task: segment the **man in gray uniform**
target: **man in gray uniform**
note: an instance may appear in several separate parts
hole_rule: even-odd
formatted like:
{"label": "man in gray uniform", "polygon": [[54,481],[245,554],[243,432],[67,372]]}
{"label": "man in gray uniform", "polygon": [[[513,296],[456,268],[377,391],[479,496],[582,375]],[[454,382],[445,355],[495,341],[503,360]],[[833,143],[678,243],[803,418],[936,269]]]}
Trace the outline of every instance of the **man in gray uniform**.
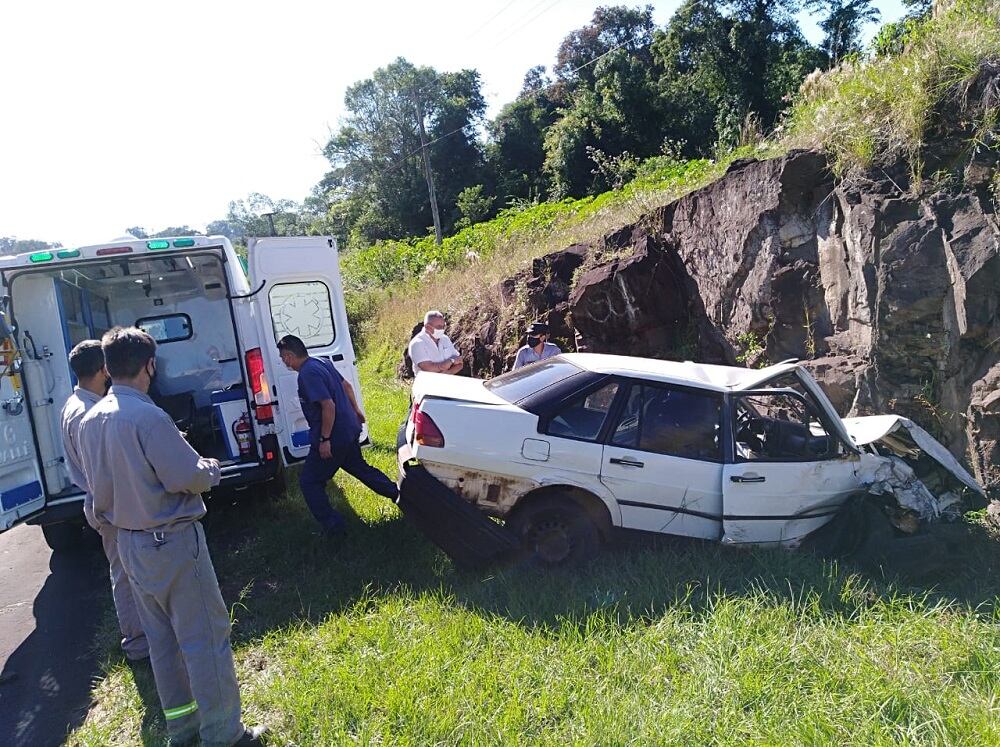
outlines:
{"label": "man in gray uniform", "polygon": [[78,385],[62,409],[61,426],[67,468],[73,483],[85,491],[84,514],[88,522],[100,535],[105,553],[109,562],[112,594],[122,636],[121,644],[127,658],[133,661],[149,658],[148,644],[140,623],[130,583],[121,563],[117,547],[117,529],[109,524],[99,522],[94,514],[93,498],[88,489],[78,449],[79,425],[86,412],[106,394],[108,389],[108,379],[100,340],[85,340],[74,347],[69,354],[69,365],[77,379]]}
{"label": "man in gray uniform", "polygon": [[531,364],[552,357],[561,353],[560,347],[548,341],[550,331],[548,325],[542,322],[536,321],[530,324],[526,333],[526,345],[517,351],[513,371]]}
{"label": "man in gray uniform", "polygon": [[131,583],[141,622],[148,638],[152,668],[172,745],[192,742],[199,733],[204,747],[262,744],[262,728],[247,729],[240,720],[241,703],[230,643],[230,619],[218,585],[199,519],[207,512],[201,494],[220,482],[220,468],[217,460],[201,458],[184,439],[169,416],[152,402],[147,392],[156,372],[156,342],[145,332],[136,328],[116,328],[105,334],[102,343],[106,366],[114,382],[107,396],[91,408],[80,425],[79,447],[97,521],[117,527],[120,559]]}

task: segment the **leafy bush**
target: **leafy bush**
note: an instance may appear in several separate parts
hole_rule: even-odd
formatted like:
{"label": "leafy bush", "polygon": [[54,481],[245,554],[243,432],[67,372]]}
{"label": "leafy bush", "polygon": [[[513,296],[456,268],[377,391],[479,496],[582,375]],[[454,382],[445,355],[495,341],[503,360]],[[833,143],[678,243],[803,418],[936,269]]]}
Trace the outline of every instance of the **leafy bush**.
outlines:
{"label": "leafy bush", "polygon": [[549,202],[519,204],[501,211],[491,220],[474,224],[443,240],[442,245],[436,245],[432,236],[396,241],[385,241],[345,253],[341,260],[345,286],[351,292],[382,288],[392,284],[416,280],[426,273],[455,268],[469,262],[488,258],[501,247],[513,241],[528,241],[545,236],[557,225],[563,226],[583,221],[601,211],[625,205],[640,199],[654,200],[665,193],[681,193],[702,183],[718,167],[708,160],[681,161],[671,155],[652,157],[640,165],[633,180],[621,188],[590,197]]}

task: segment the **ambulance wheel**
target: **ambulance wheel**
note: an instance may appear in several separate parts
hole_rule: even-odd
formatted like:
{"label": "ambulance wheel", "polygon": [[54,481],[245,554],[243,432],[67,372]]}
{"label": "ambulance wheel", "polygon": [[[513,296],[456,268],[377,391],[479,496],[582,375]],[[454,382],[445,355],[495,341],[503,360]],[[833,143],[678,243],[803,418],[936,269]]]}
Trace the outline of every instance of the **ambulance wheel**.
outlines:
{"label": "ambulance wheel", "polygon": [[92,543],[92,530],[81,522],[73,521],[66,521],[52,524],[45,524],[41,527],[46,543],[54,553],[64,554],[81,552],[89,548]]}

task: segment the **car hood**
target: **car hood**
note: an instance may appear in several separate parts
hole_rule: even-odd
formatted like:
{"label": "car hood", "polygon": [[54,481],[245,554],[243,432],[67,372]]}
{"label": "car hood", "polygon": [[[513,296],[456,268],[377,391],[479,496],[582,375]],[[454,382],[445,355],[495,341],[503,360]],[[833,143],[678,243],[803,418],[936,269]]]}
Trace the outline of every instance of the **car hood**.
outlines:
{"label": "car hood", "polygon": [[917,459],[922,452],[931,458],[961,483],[981,495],[985,495],[984,490],[945,447],[926,431],[909,419],[894,414],[843,419],[844,426],[854,442],[860,447],[877,442],[886,447],[899,457],[909,459]]}
{"label": "car hood", "polygon": [[419,402],[427,396],[443,399],[447,399],[497,405],[509,405],[510,403],[486,389],[483,380],[467,377],[421,371],[416,377],[412,389],[412,395],[415,402]]}

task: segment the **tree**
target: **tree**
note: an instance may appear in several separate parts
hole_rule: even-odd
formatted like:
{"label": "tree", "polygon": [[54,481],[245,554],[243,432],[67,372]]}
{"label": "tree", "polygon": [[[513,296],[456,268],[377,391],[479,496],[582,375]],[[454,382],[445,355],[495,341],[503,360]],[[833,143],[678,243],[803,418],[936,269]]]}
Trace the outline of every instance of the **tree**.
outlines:
{"label": "tree", "polygon": [[210,222],[206,228],[208,234],[220,234],[238,243],[244,243],[247,237],[302,235],[307,232],[315,216],[305,213],[301,205],[289,199],[275,199],[260,193],[251,193],[244,199],[231,201],[226,219]]}
{"label": "tree", "polygon": [[645,61],[650,61],[649,48],[652,43],[655,27],[652,16],[653,8],[648,5],[643,8],[629,8],[625,6],[599,7],[595,10],[590,24],[570,33],[560,44],[554,71],[558,79],[571,87],[581,84],[594,85],[596,73],[592,63],[610,50],[620,48],[628,55],[641,57]]}
{"label": "tree", "polygon": [[487,128],[491,139],[487,149],[487,160],[494,174],[497,196],[505,203],[512,199],[530,199],[538,197],[546,192],[548,184],[543,173],[545,131],[557,120],[556,103],[549,94],[551,83],[544,66],[535,66],[528,71],[518,98],[504,106]]}
{"label": "tree", "polygon": [[375,72],[372,77],[354,84],[345,93],[346,118],[323,150],[333,169],[326,177],[327,189],[349,203],[335,206],[337,212],[350,228],[351,240],[361,242],[423,234],[432,220],[422,164],[417,111],[425,117],[430,161],[446,231],[460,217],[455,206],[458,193],[466,187],[482,182],[483,156],[476,134],[486,109],[478,73],[473,70],[439,74],[430,67],[418,68],[401,58]]}
{"label": "tree", "polygon": [[134,226],[125,229],[125,233],[129,235],[133,236],[138,239],[144,239],[148,238],[148,234],[144,228],[140,226]]}
{"label": "tree", "polygon": [[660,84],[675,120],[676,131],[688,133],[676,139],[687,141],[687,154],[706,153],[717,143],[724,148],[738,144],[740,131],[749,116],[758,119],[764,128],[772,127],[805,76],[824,62],[824,56],[804,39],[792,13],[798,8],[793,0],[687,0],[678,10],[663,34],[654,43],[654,55],[663,68]]}
{"label": "tree", "polygon": [[558,83],[552,95],[561,108],[556,111],[560,118],[547,129],[544,139],[545,160],[544,170],[552,197],[584,194],[610,187],[589,155],[594,152],[614,155],[627,152],[639,158],[657,153],[664,139],[673,134],[672,122],[657,84],[659,69],[651,48],[655,36],[651,5],[639,10],[618,6],[597,8],[589,24],[569,34],[560,45],[555,71]]}
{"label": "tree", "polygon": [[835,66],[848,55],[861,52],[861,33],[865,24],[880,21],[880,11],[871,5],[871,0],[806,0],[805,7],[816,13],[825,13],[825,18],[819,23],[824,36],[821,46],[829,61],[829,66]]}
{"label": "tree", "polygon": [[43,251],[62,247],[61,242],[51,242],[33,239],[18,239],[13,236],[0,236],[0,255],[7,256]]}
{"label": "tree", "polygon": [[[185,224],[186,225],[168,227],[149,235],[147,238],[157,238],[183,236],[203,235],[202,232]],[[136,237],[140,239],[145,237]]]}
{"label": "tree", "polygon": [[462,217],[456,223],[456,227],[460,229],[488,219],[492,216],[495,201],[494,197],[486,194],[483,185],[477,185],[464,189],[457,197],[457,208]]}

